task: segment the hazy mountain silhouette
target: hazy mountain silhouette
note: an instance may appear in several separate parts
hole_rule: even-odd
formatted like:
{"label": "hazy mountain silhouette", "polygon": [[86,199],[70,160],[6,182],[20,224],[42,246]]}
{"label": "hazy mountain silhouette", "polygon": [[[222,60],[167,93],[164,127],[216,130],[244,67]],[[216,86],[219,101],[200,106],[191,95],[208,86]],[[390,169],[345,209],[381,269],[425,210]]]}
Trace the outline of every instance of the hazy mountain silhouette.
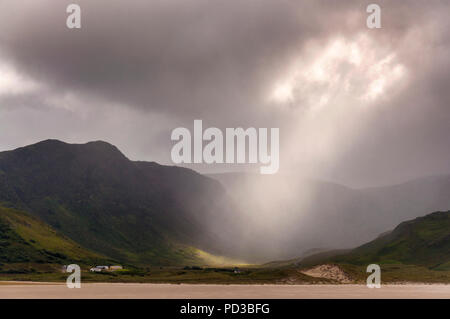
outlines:
{"label": "hazy mountain silhouette", "polygon": [[345,249],[357,246],[376,238],[379,234],[392,229],[401,222],[435,211],[445,211],[450,209],[450,175],[427,177],[421,178],[398,185],[360,189],[353,189],[339,184],[315,180],[307,180],[294,175],[267,176],[255,174],[233,173],[208,175],[222,182],[232,198],[241,205],[241,211],[249,213],[245,217],[252,222],[258,222],[258,215],[267,220],[267,228],[254,229],[253,236],[257,241],[266,243],[262,249],[257,244],[252,251],[256,254],[261,255],[258,249],[271,256],[272,260],[291,258],[303,255],[311,248],[330,249]]}

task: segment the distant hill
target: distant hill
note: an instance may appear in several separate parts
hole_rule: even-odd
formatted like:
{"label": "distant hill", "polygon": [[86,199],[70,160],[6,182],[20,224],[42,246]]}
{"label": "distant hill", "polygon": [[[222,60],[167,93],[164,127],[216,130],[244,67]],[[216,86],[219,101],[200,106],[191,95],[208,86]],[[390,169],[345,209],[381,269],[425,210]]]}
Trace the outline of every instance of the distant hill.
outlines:
{"label": "distant hill", "polygon": [[83,144],[69,144],[55,140],[47,140],[36,144],[0,153],[0,202],[24,211],[47,224],[56,231],[91,251],[123,262],[152,265],[180,264],[201,262],[196,250],[200,249],[219,254],[231,254],[232,248],[227,240],[227,231],[222,231],[223,237],[217,234],[214,224],[231,230],[229,236],[236,238],[231,232],[233,228],[227,225],[237,220],[231,216],[235,211],[230,205],[222,186],[216,181],[185,168],[163,166],[152,162],[135,162],[128,159],[113,145],[100,141]]}
{"label": "distant hill", "polygon": [[445,212],[437,212],[399,224],[392,232],[385,234],[374,240],[353,250],[348,255],[337,256],[333,258],[337,262],[347,262],[356,264],[383,263],[399,263],[425,266],[432,269],[450,270],[450,211]]}
{"label": "distant hill", "polygon": [[338,251],[313,255],[303,259],[298,264],[304,266],[308,266],[313,264],[333,262],[359,265],[378,264],[399,264],[423,266],[435,270],[450,270],[450,211],[445,212],[435,212],[425,216],[401,223],[392,231],[381,235],[376,239],[349,251]]}
{"label": "distant hill", "polygon": [[[303,256],[312,247],[318,247],[324,250],[346,249],[358,246],[375,238],[380,234],[395,227],[403,221],[418,217],[434,211],[446,211],[450,209],[450,175],[423,177],[397,185],[357,189],[325,181],[305,179],[298,175],[263,175],[247,173],[226,173],[209,175],[222,183],[230,195],[245,214],[252,236],[257,241],[252,250],[257,255],[265,254],[272,260],[285,260]],[[264,245],[257,245],[263,241]]]}

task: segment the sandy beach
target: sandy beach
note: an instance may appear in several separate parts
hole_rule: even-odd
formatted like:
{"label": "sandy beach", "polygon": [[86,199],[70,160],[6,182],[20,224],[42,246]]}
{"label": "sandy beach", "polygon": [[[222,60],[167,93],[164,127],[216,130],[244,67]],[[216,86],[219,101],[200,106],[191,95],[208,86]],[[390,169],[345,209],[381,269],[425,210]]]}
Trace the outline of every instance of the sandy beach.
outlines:
{"label": "sandy beach", "polygon": [[429,298],[450,299],[450,285],[438,284],[413,284],[383,285],[378,289],[370,289],[363,285],[206,285],[200,284],[196,285],[186,284],[175,285],[171,284],[141,284],[119,283],[84,283],[80,289],[68,289],[65,284],[45,283],[34,283],[4,282],[0,285],[0,299],[33,298],[41,298],[45,299],[64,298],[70,299],[83,298],[89,299],[96,298],[114,299],[119,298],[150,299],[170,299],[183,298],[215,299],[226,298],[243,299],[250,298],[273,299],[293,299],[326,298],[338,299],[353,298],[366,298],[370,299],[389,298]]}

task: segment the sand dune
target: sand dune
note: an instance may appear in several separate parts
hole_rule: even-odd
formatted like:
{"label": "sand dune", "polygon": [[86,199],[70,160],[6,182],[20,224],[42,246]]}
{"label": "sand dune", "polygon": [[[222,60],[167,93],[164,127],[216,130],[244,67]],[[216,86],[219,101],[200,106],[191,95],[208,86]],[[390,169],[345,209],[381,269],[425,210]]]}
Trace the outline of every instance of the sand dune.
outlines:
{"label": "sand dune", "polygon": [[302,273],[312,277],[320,278],[324,278],[336,280],[342,283],[351,283],[352,279],[339,267],[335,265],[319,265],[317,266],[312,268],[304,271],[302,271]]}

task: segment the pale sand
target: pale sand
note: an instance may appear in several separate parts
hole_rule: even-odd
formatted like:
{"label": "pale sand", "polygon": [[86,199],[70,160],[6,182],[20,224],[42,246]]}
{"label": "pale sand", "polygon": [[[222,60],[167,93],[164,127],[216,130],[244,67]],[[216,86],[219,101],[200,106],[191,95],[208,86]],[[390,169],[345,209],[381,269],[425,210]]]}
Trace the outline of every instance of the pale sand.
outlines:
{"label": "pale sand", "polygon": [[335,265],[329,265],[325,264],[323,265],[319,265],[307,270],[301,271],[301,273],[305,274],[312,277],[320,278],[324,278],[336,280],[342,283],[351,283],[352,281],[350,277],[339,267]]}
{"label": "pale sand", "polygon": [[378,289],[370,289],[363,285],[208,285],[200,284],[196,285],[184,284],[178,285],[166,284],[95,283],[83,284],[80,289],[69,289],[65,285],[48,283],[42,284],[20,284],[16,283],[1,283],[0,288],[0,299],[13,298],[90,298],[105,298],[109,299],[116,298],[150,298],[163,299],[182,298],[216,299],[224,298],[237,299],[254,298],[258,299],[281,298],[291,299],[316,298],[405,298],[441,298],[450,299],[450,285],[432,284],[383,285]]}

